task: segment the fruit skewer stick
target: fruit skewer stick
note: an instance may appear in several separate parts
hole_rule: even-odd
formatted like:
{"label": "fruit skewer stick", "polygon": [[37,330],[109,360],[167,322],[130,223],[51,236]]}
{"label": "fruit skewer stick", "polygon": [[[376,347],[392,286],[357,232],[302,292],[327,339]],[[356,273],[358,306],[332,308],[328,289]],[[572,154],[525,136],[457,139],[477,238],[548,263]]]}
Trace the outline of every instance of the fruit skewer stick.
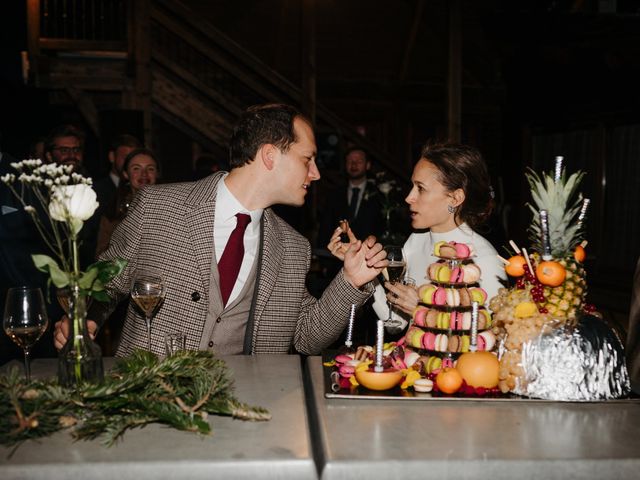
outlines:
{"label": "fruit skewer stick", "polygon": [[583,240],[580,244],[580,245],[582,248],[586,248],[587,244],[588,246],[588,242],[587,240]]}
{"label": "fruit skewer stick", "polygon": [[523,254],[525,258],[527,265],[531,274],[531,275],[535,277],[535,273],[531,264],[529,256],[526,250],[527,249],[522,249]]}
{"label": "fruit skewer stick", "polygon": [[516,254],[521,254],[521,250],[520,249],[515,243],[513,240],[509,240],[509,243],[514,250]]}
{"label": "fruit skewer stick", "polygon": [[578,226],[578,228],[581,228],[586,218],[587,211],[590,203],[590,199],[588,198],[584,198],[582,203],[577,222]]}
{"label": "fruit skewer stick", "polygon": [[510,265],[510,261],[504,258],[499,255],[496,255],[499,260],[506,266]]}

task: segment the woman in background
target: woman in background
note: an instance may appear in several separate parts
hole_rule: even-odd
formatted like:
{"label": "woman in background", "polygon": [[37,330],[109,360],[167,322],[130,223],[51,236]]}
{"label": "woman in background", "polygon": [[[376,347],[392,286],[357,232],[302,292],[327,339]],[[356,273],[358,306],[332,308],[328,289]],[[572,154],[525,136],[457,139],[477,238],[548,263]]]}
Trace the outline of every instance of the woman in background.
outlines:
{"label": "woman in background", "polygon": [[131,151],[124,161],[122,174],[126,181],[120,183],[113,202],[106,208],[105,212],[101,218],[97,242],[96,257],[107,249],[112,234],[116,227],[126,215],[128,208],[136,193],[147,185],[154,185],[159,178],[157,161],[152,151],[148,149],[142,148]]}
{"label": "woman in background", "polygon": [[[489,176],[485,162],[477,149],[469,146],[457,144],[428,144],[423,149],[420,158],[414,168],[411,180],[413,187],[404,201],[409,205],[412,229],[420,231],[411,234],[403,248],[406,265],[406,276],[414,279],[418,285],[428,283],[427,267],[440,259],[433,255],[434,245],[441,241],[472,244],[475,251],[474,261],[481,269],[480,286],[487,291],[488,298],[495,296],[506,278],[503,266],[498,259],[496,249],[476,231],[489,217],[493,204]],[[388,302],[394,306],[394,318],[403,320],[403,329],[407,324],[419,300],[416,287],[385,282],[384,286],[376,285],[373,307],[379,318],[389,318]],[[348,244],[341,243],[340,238],[342,231],[339,226],[330,240],[328,248],[337,257],[343,257]]]}

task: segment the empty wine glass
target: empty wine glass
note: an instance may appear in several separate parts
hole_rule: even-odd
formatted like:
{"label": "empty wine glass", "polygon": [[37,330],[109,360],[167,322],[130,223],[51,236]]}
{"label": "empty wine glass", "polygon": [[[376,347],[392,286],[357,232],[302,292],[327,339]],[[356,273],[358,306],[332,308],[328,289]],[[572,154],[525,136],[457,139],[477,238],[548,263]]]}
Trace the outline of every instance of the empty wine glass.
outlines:
{"label": "empty wine glass", "polygon": [[28,382],[30,379],[30,349],[40,338],[47,328],[48,320],[44,298],[40,288],[22,287],[15,287],[8,290],[6,300],[3,321],[3,327],[6,334],[19,346],[24,350],[25,376]]}
{"label": "empty wine glass", "polygon": [[[386,258],[389,262],[387,268],[387,275],[389,283],[396,283],[402,280],[406,267],[406,263],[402,248],[403,247],[390,245],[384,248],[387,254]],[[385,321],[385,327],[393,328],[397,328],[398,324],[398,321],[394,321],[392,317],[393,313],[393,305],[388,301],[389,313],[388,317]]]}
{"label": "empty wine glass", "polygon": [[143,313],[146,325],[148,350],[151,351],[151,321],[164,299],[165,289],[163,278],[159,272],[149,269],[140,269],[134,273],[131,290],[131,298]]}

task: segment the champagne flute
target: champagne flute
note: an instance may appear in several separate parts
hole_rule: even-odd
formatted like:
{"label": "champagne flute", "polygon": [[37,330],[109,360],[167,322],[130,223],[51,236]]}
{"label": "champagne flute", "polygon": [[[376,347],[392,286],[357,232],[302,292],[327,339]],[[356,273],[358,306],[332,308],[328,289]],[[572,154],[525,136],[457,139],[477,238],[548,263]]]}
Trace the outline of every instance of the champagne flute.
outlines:
{"label": "champagne flute", "polygon": [[[384,248],[387,254],[387,259],[389,263],[387,267],[388,281],[391,283],[397,283],[402,279],[406,268],[406,263],[403,252],[402,247],[390,245]],[[398,322],[394,322],[392,318],[393,308],[391,303],[387,301],[389,309],[389,313],[388,317],[385,321],[385,326],[390,327],[396,327]]]}
{"label": "champagne flute", "polygon": [[48,324],[48,318],[43,294],[40,288],[22,287],[17,287],[8,289],[6,300],[3,321],[3,327],[6,334],[19,346],[24,350],[25,376],[27,381],[30,381],[30,349],[40,338],[47,328]]}
{"label": "champagne flute", "polygon": [[151,322],[153,317],[163,301],[165,292],[165,287],[162,275],[156,271],[148,269],[141,269],[134,273],[131,290],[131,298],[143,313],[146,325],[148,350],[151,351]]}

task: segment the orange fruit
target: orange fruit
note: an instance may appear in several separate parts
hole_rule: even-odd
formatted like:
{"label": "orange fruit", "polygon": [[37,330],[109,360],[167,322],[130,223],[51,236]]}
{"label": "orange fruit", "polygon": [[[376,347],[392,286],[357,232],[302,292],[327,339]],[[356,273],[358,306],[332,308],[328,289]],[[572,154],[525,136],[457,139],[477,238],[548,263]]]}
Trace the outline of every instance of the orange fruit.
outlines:
{"label": "orange fruit", "polygon": [[437,375],[435,380],[439,390],[444,393],[450,394],[454,393],[459,390],[462,385],[463,381],[462,377],[456,368],[448,367],[441,370]]}
{"label": "orange fruit", "polygon": [[500,365],[496,355],[485,351],[471,352],[465,353],[459,357],[456,364],[456,368],[466,383],[471,386],[476,387],[493,388],[497,386],[499,381],[499,373]]}
{"label": "orange fruit", "polygon": [[560,285],[564,282],[566,275],[566,270],[560,263],[553,261],[542,261],[536,268],[536,278],[544,285],[555,287]]}
{"label": "orange fruit", "polygon": [[583,262],[586,256],[586,252],[583,246],[579,245],[575,248],[574,255],[575,260],[581,263]]}
{"label": "orange fruit", "polygon": [[507,274],[513,277],[519,277],[524,275],[527,267],[526,264],[526,259],[521,255],[516,255],[509,258],[509,264],[505,266],[505,270]]}

